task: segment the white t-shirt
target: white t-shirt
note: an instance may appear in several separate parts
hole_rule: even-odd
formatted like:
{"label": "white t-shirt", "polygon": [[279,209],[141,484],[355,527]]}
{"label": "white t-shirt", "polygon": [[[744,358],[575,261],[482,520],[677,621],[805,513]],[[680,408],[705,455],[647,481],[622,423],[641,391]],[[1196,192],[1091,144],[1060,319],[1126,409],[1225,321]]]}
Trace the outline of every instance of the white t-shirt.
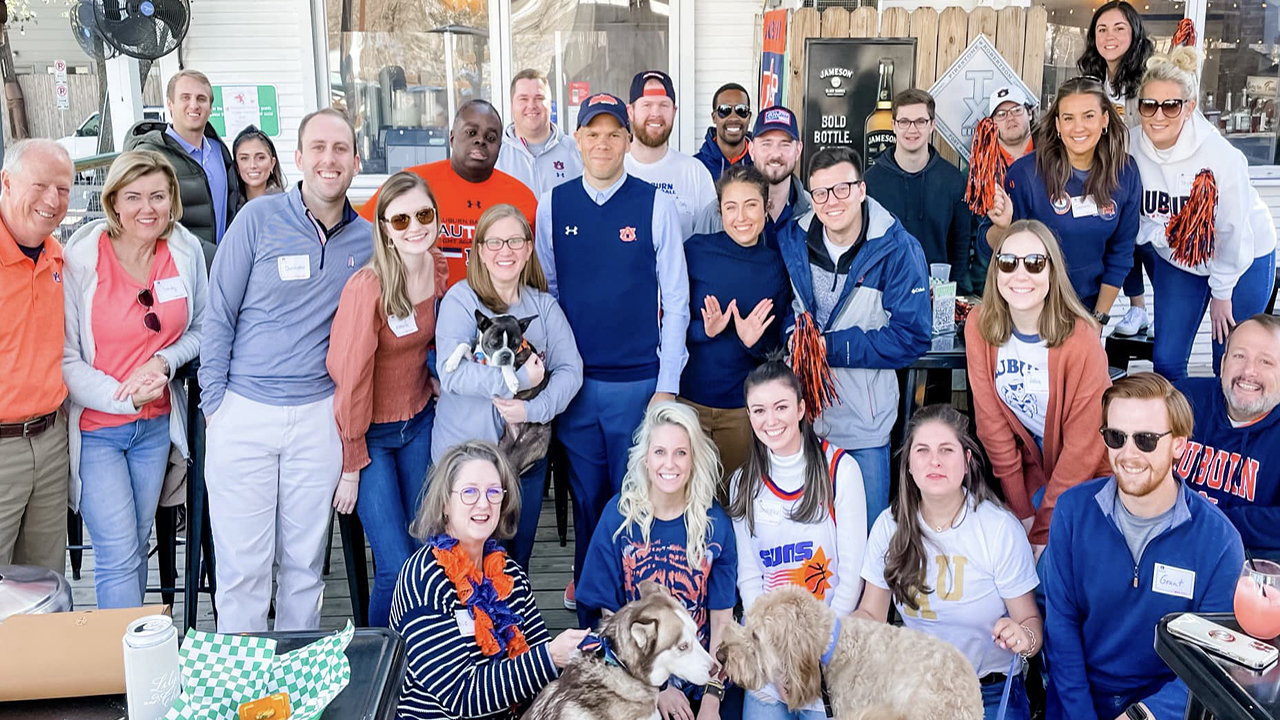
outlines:
{"label": "white t-shirt", "polygon": [[[1012,513],[991,502],[983,502],[975,508],[970,497],[968,507],[952,527],[937,534],[920,519],[927,559],[926,586],[932,589],[929,594],[918,598],[919,611],[895,602],[906,626],[950,642],[962,651],[974,667],[979,677],[992,673],[1007,673],[1013,656],[1011,651],[1001,649],[992,639],[992,630],[999,619],[1008,615],[1005,600],[1019,597],[1035,589],[1038,582],[1031,548],[1022,525]],[[885,557],[896,528],[891,509],[886,509],[876,521],[868,539],[862,572],[864,581],[886,590]]]}
{"label": "white t-shirt", "polygon": [[1037,335],[1022,335],[1015,330],[1008,341],[998,349],[995,377],[995,387],[997,394],[1032,435],[1038,439],[1043,439],[1049,398],[1049,365],[1047,344]]}
{"label": "white t-shirt", "polygon": [[693,235],[694,220],[702,209],[717,200],[714,183],[708,170],[701,162],[692,157],[669,148],[660,161],[647,164],[641,163],[628,153],[623,160],[626,172],[657,187],[676,201],[683,235],[685,239]]}
{"label": "white t-shirt", "polygon": [[838,245],[830,240],[829,235],[824,227],[822,236],[824,244],[833,264],[838,266],[843,255],[854,247],[853,245],[844,246]]}

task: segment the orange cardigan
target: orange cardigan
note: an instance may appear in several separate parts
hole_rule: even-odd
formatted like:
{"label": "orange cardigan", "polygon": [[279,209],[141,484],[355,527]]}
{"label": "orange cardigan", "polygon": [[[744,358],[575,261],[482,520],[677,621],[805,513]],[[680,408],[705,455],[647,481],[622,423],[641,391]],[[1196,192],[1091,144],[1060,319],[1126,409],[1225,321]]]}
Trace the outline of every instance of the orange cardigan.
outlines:
{"label": "orange cardigan", "polygon": [[[1081,318],[1065,343],[1049,350],[1049,401],[1045,423],[1044,452],[1040,451],[1033,437],[998,395],[994,384],[998,347],[987,344],[979,332],[977,321],[982,308],[977,306],[966,321],[965,336],[969,383],[973,392],[978,435],[1004,491],[1008,506],[1020,518],[1035,517],[1029,536],[1031,544],[1046,545],[1051,517],[1057,499],[1064,491],[1084,481],[1111,474],[1101,434],[1101,395],[1111,384],[1106,354],[1096,329]],[[1041,487],[1047,488],[1037,511],[1031,500]]]}

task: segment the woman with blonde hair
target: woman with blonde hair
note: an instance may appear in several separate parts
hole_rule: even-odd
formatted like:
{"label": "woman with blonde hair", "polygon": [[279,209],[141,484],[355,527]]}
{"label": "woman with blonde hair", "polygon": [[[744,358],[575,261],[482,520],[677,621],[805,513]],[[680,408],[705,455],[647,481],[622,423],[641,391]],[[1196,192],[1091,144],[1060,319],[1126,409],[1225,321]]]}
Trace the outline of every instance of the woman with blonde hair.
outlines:
{"label": "woman with blonde hair", "polygon": [[[456,444],[471,439],[500,440],[509,423],[549,423],[565,409],[582,385],[582,363],[569,323],[554,297],[547,292],[547,283],[533,245],[532,231],[523,214],[513,205],[501,204],[486,209],[476,225],[465,282],[454,283],[440,304],[437,341],[441,391],[432,441],[432,455],[437,459]],[[479,318],[510,314],[522,324],[524,341],[537,352],[516,372],[517,387],[509,386],[501,369],[468,359],[450,371],[442,369],[448,357],[461,345],[474,346],[479,336]],[[527,569],[541,512],[548,462],[544,456],[517,470],[524,499],[519,526],[507,547],[517,562]],[[545,380],[545,387],[529,400],[516,399],[515,394],[538,386]]]}
{"label": "woman with blonde hair", "polygon": [[397,574],[416,546],[408,530],[430,462],[431,428],[435,413],[428,355],[435,339],[435,306],[446,287],[448,269],[443,255],[436,245],[439,234],[438,208],[429,186],[415,174],[402,172],[392,176],[383,186],[376,205],[371,263],[351,276],[343,290],[332,327],[327,366],[335,382],[334,413],[343,448],[343,467],[333,504],[338,513],[357,511],[375,557],[375,576],[369,599],[368,620],[372,626],[386,626]]}
{"label": "woman with blonde hair", "polygon": [[514,534],[520,514],[521,493],[514,470],[494,443],[474,439],[454,446],[435,462],[421,506],[411,526],[412,534],[425,545],[412,554],[396,582],[390,615],[390,627],[406,639],[407,668],[402,681],[396,717],[411,720],[463,719],[512,720],[567,664],[587,632],[570,628],[551,639],[537,608],[527,572],[504,551],[498,541]]}
{"label": "woman with blonde hair", "polygon": [[152,150],[124,152],[112,163],[101,194],[106,219],[83,226],[64,247],[65,328],[63,374],[70,398],[69,442],[71,461],[70,507],[81,512],[94,545],[97,606],[101,609],[141,606],[147,582],[147,547],[172,445],[187,457],[185,391],[174,377],[176,369],[198,356],[208,285],[201,241],[177,223],[183,214],[177,178],[168,160]]}
{"label": "woman with blonde hair", "polygon": [[[732,622],[737,572],[737,551],[730,519],[714,498],[721,473],[718,449],[702,431],[697,412],[689,406],[669,401],[651,405],[636,432],[620,494],[610,500],[592,537],[577,590],[577,603],[589,612],[614,612],[639,596],[639,584],[650,579],[663,586],[688,609],[698,627],[699,641],[714,655],[726,623]],[[695,712],[701,720],[717,719],[724,688],[710,685],[705,689],[675,680],[659,694],[658,708],[663,719],[693,720]]]}
{"label": "woman with blonde hair", "polygon": [[[1157,256],[1151,269],[1156,310],[1153,362],[1156,372],[1175,382],[1186,377],[1188,357],[1207,308],[1211,318],[1214,372],[1218,372],[1226,338],[1234,324],[1265,310],[1274,281],[1276,236],[1271,214],[1250,181],[1247,158],[1197,111],[1199,54],[1193,47],[1177,47],[1169,54],[1151,56],[1137,96],[1141,126],[1131,129],[1131,146],[1144,185],[1139,242],[1150,243]],[[1197,174],[1204,169],[1211,170],[1217,189],[1217,208],[1187,208],[1187,212],[1210,211],[1215,240],[1198,247],[1185,232],[1174,238],[1166,237],[1166,228],[1187,203]]]}
{"label": "woman with blonde hair", "polygon": [[1105,450],[1096,429],[1101,426],[1101,395],[1111,385],[1108,364],[1095,322],[1076,296],[1069,279],[1063,254],[1051,230],[1035,219],[1014,222],[996,249],[989,267],[982,302],[970,316],[965,328],[966,351],[979,435],[1011,510],[1022,522],[1038,559],[1047,543],[1050,519],[1057,499],[1069,487],[1109,473]]}

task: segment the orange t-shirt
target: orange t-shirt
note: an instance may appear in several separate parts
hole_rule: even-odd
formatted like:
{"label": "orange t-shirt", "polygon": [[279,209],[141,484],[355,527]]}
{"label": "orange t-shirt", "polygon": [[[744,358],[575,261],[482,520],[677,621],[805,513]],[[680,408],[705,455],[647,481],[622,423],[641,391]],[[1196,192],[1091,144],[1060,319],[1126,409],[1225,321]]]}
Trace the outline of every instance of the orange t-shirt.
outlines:
{"label": "orange t-shirt", "polygon": [[0,324],[0,423],[17,423],[55,412],[68,394],[62,375],[62,356],[64,340],[64,319],[63,256],[59,243],[51,237],[45,239],[43,251],[34,264],[20,249],[4,223],[0,220],[0,316],[3,320]]}
{"label": "orange t-shirt", "polygon": [[[432,163],[406,168],[426,180],[437,202],[440,226],[438,245],[447,260],[449,267],[449,287],[464,279],[476,225],[485,209],[501,203],[511,204],[518,208],[532,227],[535,221],[537,200],[531,191],[515,177],[495,169],[488,179],[480,183],[472,183],[465,180],[453,170],[448,159]],[[361,216],[373,222],[378,196],[376,191],[360,210]]]}

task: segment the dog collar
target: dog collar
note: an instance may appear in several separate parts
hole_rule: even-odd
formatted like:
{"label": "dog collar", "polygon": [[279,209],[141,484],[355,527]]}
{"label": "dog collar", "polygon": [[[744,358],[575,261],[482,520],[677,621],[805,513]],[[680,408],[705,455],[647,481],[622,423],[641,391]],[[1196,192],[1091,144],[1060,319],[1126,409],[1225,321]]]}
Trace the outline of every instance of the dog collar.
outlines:
{"label": "dog collar", "polygon": [[820,659],[821,664],[824,666],[829,664],[834,655],[841,628],[841,622],[838,616],[833,627],[829,644]]}
{"label": "dog collar", "polygon": [[577,647],[585,654],[593,655],[608,665],[626,669],[614,651],[608,638],[593,632],[589,632]]}

